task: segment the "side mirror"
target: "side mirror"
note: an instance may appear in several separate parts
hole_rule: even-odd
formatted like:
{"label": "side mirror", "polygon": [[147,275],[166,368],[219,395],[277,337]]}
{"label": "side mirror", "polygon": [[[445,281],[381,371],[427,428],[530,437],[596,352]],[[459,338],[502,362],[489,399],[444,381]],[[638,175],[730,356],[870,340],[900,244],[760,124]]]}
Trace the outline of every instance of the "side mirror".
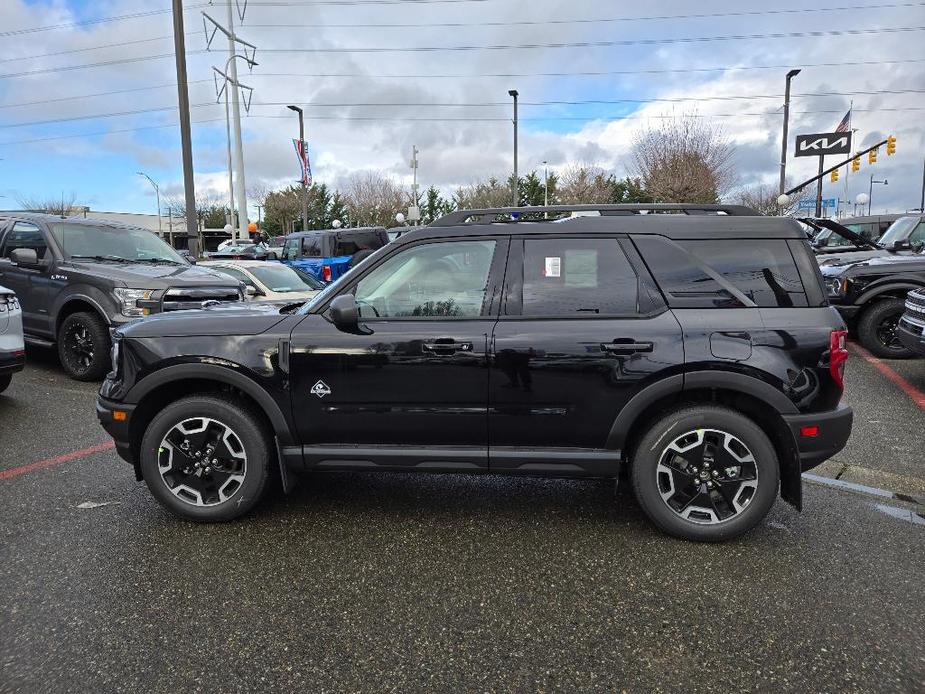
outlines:
{"label": "side mirror", "polygon": [[39,262],[36,250],[29,248],[18,248],[11,251],[10,256],[11,261],[16,265],[31,267],[35,267],[39,266]]}
{"label": "side mirror", "polygon": [[353,294],[344,294],[333,299],[329,307],[329,311],[330,319],[338,329],[344,332],[358,334],[370,334],[372,331],[365,327],[361,328],[359,324],[359,308]]}
{"label": "side mirror", "polygon": [[270,260],[274,261],[278,260],[278,256],[276,252],[274,251],[269,251],[266,255],[266,260]]}
{"label": "side mirror", "polygon": [[257,296],[258,292],[256,288],[252,285],[245,285],[245,293],[248,297],[252,297]]}

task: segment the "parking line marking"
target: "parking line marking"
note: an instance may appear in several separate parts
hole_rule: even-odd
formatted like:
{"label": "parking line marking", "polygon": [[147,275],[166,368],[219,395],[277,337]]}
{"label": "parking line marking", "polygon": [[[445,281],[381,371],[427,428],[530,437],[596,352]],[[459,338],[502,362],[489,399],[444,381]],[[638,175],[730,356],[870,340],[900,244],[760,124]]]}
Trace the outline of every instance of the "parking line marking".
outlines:
{"label": "parking line marking", "polygon": [[63,454],[52,458],[38,461],[25,465],[0,471],[0,480],[8,479],[33,471],[45,468],[96,453],[110,450],[114,448],[114,441],[108,441],[108,442]]}
{"label": "parking line marking", "polygon": [[863,347],[857,344],[852,344],[852,349],[867,362],[871,364],[887,378],[902,390],[920,408],[925,410],[925,394],[910,383],[904,378],[881,360],[871,354]]}

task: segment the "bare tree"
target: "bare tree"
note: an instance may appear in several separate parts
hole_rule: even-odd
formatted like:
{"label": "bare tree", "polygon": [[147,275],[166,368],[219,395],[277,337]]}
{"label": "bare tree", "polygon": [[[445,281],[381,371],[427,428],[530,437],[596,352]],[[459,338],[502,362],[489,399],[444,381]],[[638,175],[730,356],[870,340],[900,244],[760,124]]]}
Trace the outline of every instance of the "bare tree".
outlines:
{"label": "bare tree", "polygon": [[734,147],[719,127],[695,114],[687,114],[674,118],[665,118],[656,126],[647,126],[635,134],[632,149],[632,160],[637,174],[641,177],[644,187],[657,201],[687,203],[714,203],[731,188],[735,181],[735,174],[732,163]]}
{"label": "bare tree", "polygon": [[82,211],[82,207],[76,205],[76,196],[72,193],[68,195],[63,194],[59,197],[31,196],[17,193],[15,196],[18,203],[24,211],[38,212],[63,216],[68,216],[76,213]]}
{"label": "bare tree", "polygon": [[457,209],[473,209],[507,207],[511,204],[511,183],[502,181],[495,177],[458,188],[454,196]]}
{"label": "bare tree", "polygon": [[[808,187],[791,194],[789,203],[782,208],[778,203],[779,190],[777,184],[757,184],[739,190],[732,197],[734,202],[754,209],[762,214],[771,216],[780,215],[792,216],[798,209],[800,202],[811,198],[811,192]],[[791,184],[787,183],[787,188]]]}
{"label": "bare tree", "polygon": [[398,212],[403,212],[409,201],[409,194],[397,183],[382,172],[374,171],[367,171],[354,174],[348,179],[346,189],[343,194],[351,223],[363,225],[391,226]]}
{"label": "bare tree", "polygon": [[568,166],[560,175],[558,185],[558,196],[563,204],[603,204],[613,202],[614,182],[614,176],[599,167],[581,163],[575,163]]}
{"label": "bare tree", "polygon": [[[217,218],[218,211],[225,211],[224,197],[213,191],[205,190],[196,190],[195,205],[199,231],[202,231],[207,217]],[[185,197],[181,194],[163,196],[162,201],[162,208],[165,214],[172,217],[185,218],[186,211],[185,204]]]}

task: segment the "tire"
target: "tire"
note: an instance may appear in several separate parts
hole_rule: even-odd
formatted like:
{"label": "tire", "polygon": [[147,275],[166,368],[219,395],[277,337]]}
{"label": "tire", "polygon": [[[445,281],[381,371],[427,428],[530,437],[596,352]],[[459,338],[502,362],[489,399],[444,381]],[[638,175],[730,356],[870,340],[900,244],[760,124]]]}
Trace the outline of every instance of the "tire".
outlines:
{"label": "tire", "polygon": [[742,535],[760,523],[776,500],[780,477],[777,453],[766,434],[750,419],[730,409],[714,405],[691,405],[666,414],[651,426],[635,448],[630,475],[635,496],[646,515],[657,528],[673,536],[690,540],[711,542],[727,540]]}
{"label": "tire", "polygon": [[[149,424],[143,436],[140,453],[140,465],[143,478],[152,494],[161,504],[178,517],[200,522],[222,522],[232,520],[250,511],[264,495],[271,467],[270,436],[254,413],[241,401],[219,394],[200,394],[181,399],[165,407]],[[201,464],[206,458],[197,459],[194,452],[204,452],[206,444],[223,442],[228,431],[232,433],[224,447],[217,445],[215,457],[219,464],[213,469],[205,464],[199,474],[186,474],[184,470],[193,471],[197,462]],[[179,449],[187,442],[189,455]],[[204,426],[204,431],[194,431]]]}
{"label": "tire", "polygon": [[913,357],[913,353],[901,344],[895,336],[896,326],[905,309],[903,299],[891,299],[879,300],[864,311],[859,320],[857,330],[859,340],[863,346],[878,357],[894,359],[903,359]]}
{"label": "tire", "polygon": [[2,393],[8,388],[11,383],[12,379],[12,374],[7,374],[3,375],[0,375],[0,393]]}
{"label": "tire", "polygon": [[59,328],[57,339],[57,346],[60,364],[70,378],[80,381],[100,381],[111,368],[110,343],[108,328],[101,318],[93,313],[81,312],[72,314],[66,317]]}

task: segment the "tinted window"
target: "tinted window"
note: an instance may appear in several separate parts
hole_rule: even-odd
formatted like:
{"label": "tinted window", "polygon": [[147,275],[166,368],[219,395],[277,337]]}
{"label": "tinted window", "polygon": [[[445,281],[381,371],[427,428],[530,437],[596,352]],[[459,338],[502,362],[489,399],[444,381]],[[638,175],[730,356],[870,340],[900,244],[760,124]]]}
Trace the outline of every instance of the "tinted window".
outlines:
{"label": "tinted window", "polygon": [[925,221],[920,221],[916,228],[909,237],[909,242],[914,246],[919,246],[925,243]]}
{"label": "tinted window", "polygon": [[161,260],[186,265],[186,261],[179,256],[174,249],[152,232],[138,228],[99,226],[63,222],[49,225],[51,232],[64,254],[70,258],[102,256],[117,259],[140,260]]}
{"label": "tinted window", "polygon": [[391,317],[476,317],[481,315],[485,298],[490,268],[496,244],[493,240],[479,241],[457,241],[425,244],[406,249],[389,258],[362,279],[356,287],[355,296],[363,318],[368,319]]}
{"label": "tinted window", "polygon": [[21,248],[34,249],[39,260],[44,259],[47,249],[47,244],[41,231],[36,225],[29,223],[20,221],[15,223],[5,239],[2,251],[2,256],[8,258],[13,250]]}
{"label": "tinted window", "polygon": [[805,292],[790,250],[785,240],[767,240],[744,239],[739,241],[679,241],[679,245],[717,272],[760,307],[806,306]]}
{"label": "tinted window", "polygon": [[299,258],[300,239],[290,239],[285,241],[283,255],[284,259],[291,260],[295,260]]}
{"label": "tinted window", "polygon": [[362,250],[375,250],[383,246],[388,240],[381,237],[381,232],[377,231],[366,231],[362,232],[344,232],[337,234],[334,245],[333,256],[351,256]]}
{"label": "tinted window", "polygon": [[524,240],[523,301],[522,316],[572,316],[632,314],[637,312],[638,282],[634,271],[616,239],[590,239],[571,238],[563,239]]}
{"label": "tinted window", "polygon": [[725,287],[708,273],[699,261],[695,260],[691,255],[674,243],[663,237],[655,236],[639,236],[632,239],[671,305],[677,307],[740,307],[744,305]]}
{"label": "tinted window", "polygon": [[302,256],[307,257],[323,257],[321,246],[321,239],[319,234],[313,234],[302,238]]}

